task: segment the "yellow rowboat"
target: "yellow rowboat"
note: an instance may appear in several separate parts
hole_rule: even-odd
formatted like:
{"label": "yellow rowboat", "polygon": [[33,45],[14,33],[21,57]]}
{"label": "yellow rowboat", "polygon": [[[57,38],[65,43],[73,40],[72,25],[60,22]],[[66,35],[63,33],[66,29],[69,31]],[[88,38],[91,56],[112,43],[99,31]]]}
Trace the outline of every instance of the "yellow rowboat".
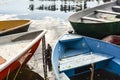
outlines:
{"label": "yellow rowboat", "polygon": [[0,36],[4,36],[5,35],[17,33],[22,32],[24,32],[28,30],[29,26],[31,23],[31,21],[29,20],[3,20],[5,21],[0,21]]}

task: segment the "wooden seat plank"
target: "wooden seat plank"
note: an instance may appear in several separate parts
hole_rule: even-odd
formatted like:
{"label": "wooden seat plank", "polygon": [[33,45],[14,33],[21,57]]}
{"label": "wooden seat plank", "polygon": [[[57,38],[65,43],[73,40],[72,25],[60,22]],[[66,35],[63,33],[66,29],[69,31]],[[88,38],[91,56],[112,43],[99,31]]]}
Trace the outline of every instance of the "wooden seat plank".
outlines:
{"label": "wooden seat plank", "polygon": [[95,12],[99,13],[103,13],[115,15],[120,15],[120,13],[118,12],[109,11],[101,10],[96,10]]}
{"label": "wooden seat plank", "polygon": [[120,9],[120,6],[112,6],[112,8],[116,8]]}
{"label": "wooden seat plank", "polygon": [[91,54],[92,53],[85,53],[87,54],[83,54],[71,57],[67,58],[64,58],[59,61],[60,69],[58,70],[63,71],[75,68],[80,67],[94,63],[101,61],[103,61],[113,58],[113,56],[103,54],[99,53],[95,53]]}
{"label": "wooden seat plank", "polygon": [[103,19],[94,18],[90,17],[85,17],[87,16],[83,17],[82,16],[81,20],[88,20],[100,22],[111,22],[111,21]]}
{"label": "wooden seat plank", "polygon": [[112,6],[112,10],[116,12],[120,13],[120,6]]}

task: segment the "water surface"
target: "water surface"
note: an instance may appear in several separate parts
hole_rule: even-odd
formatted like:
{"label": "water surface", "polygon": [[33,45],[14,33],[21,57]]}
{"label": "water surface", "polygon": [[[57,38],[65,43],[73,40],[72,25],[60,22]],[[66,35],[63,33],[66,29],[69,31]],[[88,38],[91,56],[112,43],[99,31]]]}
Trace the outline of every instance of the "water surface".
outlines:
{"label": "water surface", "polygon": [[[30,19],[36,19],[34,20],[39,19],[37,20],[42,19],[46,17],[51,17],[62,20],[67,20],[68,17],[72,14],[80,10],[82,10],[88,7],[90,8],[90,7],[98,5],[103,4],[104,1],[100,0],[99,1],[93,0],[89,1],[89,0],[88,1],[84,0],[86,1],[80,0],[76,1],[72,0],[1,0],[0,3],[0,14],[1,18],[4,14],[5,17],[9,17],[10,14],[13,18],[16,17],[17,17],[21,19],[29,18]],[[108,1],[110,0],[106,0]]]}

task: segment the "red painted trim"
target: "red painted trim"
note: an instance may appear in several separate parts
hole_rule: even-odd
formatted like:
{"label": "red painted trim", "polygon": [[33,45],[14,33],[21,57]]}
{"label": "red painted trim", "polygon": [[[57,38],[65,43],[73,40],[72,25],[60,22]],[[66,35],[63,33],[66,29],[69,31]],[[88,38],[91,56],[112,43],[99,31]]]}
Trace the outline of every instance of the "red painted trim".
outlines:
{"label": "red painted trim", "polygon": [[[0,80],[2,80],[8,75],[9,71],[11,72],[20,67],[21,66],[25,65],[30,59],[34,54],[39,45],[39,44],[41,40],[38,41],[30,48],[24,53],[23,54],[20,58],[15,61],[6,68],[0,72]],[[24,59],[24,60],[23,61],[23,59]]]}

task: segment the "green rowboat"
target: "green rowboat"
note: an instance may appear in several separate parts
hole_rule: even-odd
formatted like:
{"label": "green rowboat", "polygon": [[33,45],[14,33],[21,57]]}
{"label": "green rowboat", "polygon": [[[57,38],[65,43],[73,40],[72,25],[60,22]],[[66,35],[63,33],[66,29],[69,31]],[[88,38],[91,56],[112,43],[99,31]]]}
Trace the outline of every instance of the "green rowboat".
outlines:
{"label": "green rowboat", "polygon": [[119,35],[120,33],[120,11],[119,13],[120,9],[120,1],[118,0],[119,1],[115,1],[104,3],[103,5],[99,5],[99,6],[81,11],[75,13],[70,16],[69,17],[68,19],[71,24],[73,28],[75,33],[78,34],[87,36],[100,39],[109,35]]}

